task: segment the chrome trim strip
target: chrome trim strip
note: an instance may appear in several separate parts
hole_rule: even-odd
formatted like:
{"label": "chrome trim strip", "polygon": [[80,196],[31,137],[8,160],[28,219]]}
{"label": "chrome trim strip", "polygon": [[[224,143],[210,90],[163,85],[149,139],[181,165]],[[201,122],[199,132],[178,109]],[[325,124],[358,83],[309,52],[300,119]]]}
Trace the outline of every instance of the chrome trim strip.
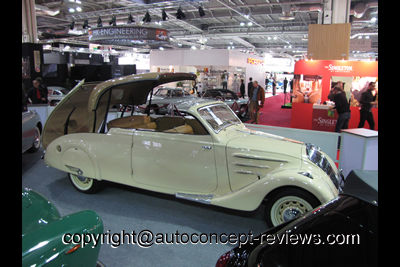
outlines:
{"label": "chrome trim strip", "polygon": [[266,158],[258,156],[251,155],[245,154],[233,154],[233,157],[246,159],[257,160],[262,160],[276,162],[282,162],[287,163],[290,161],[278,159]]}
{"label": "chrome trim strip", "polygon": [[249,174],[253,175],[254,173],[250,171],[241,170],[237,170],[234,172],[242,174]]}
{"label": "chrome trim strip", "polygon": [[257,168],[268,169],[271,167],[264,165],[265,166],[261,165],[257,165],[242,163],[233,163],[233,165],[244,167],[250,167]]}
{"label": "chrome trim strip", "polygon": [[210,205],[211,203],[211,201],[214,195],[212,194],[203,195],[197,194],[189,194],[176,192],[175,195],[176,198],[184,199],[192,201]]}

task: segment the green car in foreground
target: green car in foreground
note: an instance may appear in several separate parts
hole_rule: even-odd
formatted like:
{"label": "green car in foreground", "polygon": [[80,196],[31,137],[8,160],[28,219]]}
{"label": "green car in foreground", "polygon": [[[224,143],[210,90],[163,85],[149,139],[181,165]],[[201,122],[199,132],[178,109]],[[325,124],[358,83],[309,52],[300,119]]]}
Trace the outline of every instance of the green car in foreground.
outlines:
{"label": "green car in foreground", "polygon": [[95,247],[93,241],[88,237],[103,234],[103,222],[97,213],[91,210],[86,210],[65,216],[61,217],[58,210],[45,198],[40,194],[29,189],[22,189],[22,266],[92,266],[101,265],[97,261],[100,250],[100,242]]}

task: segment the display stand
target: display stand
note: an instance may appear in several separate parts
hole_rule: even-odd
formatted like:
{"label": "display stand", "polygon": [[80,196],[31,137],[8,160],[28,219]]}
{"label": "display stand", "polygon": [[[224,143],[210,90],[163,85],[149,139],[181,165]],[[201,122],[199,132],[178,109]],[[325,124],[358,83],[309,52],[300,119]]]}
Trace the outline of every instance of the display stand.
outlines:
{"label": "display stand", "polygon": [[347,177],[351,170],[357,169],[362,170],[378,170],[378,131],[371,130],[362,128],[352,129],[342,130],[342,136],[339,165],[339,168],[343,169],[343,173],[344,177]]}

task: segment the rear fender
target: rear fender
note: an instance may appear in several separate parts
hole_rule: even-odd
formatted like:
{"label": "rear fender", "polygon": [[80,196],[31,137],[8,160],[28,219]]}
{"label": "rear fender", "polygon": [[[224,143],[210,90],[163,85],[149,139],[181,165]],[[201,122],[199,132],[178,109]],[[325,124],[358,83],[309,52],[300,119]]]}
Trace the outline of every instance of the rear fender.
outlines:
{"label": "rear fender", "polygon": [[66,150],[63,154],[61,160],[61,166],[66,172],[84,176],[92,178],[97,178],[93,162],[88,155],[84,150],[78,147],[74,147]]}

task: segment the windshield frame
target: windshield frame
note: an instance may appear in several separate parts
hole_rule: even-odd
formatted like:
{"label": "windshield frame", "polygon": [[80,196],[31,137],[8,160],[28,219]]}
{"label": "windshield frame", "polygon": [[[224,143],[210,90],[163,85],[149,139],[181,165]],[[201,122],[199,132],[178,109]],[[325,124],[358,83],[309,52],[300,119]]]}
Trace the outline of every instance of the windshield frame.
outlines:
{"label": "windshield frame", "polygon": [[[201,118],[206,121],[210,128],[217,134],[222,130],[234,125],[237,125],[242,123],[238,117],[236,115],[230,108],[228,105],[221,103],[217,103],[219,104],[214,104],[201,107],[197,109],[197,111]],[[229,112],[224,114],[219,113],[215,114],[215,108],[216,108],[219,107],[226,109]],[[207,118],[205,113],[203,112],[207,111],[211,117],[212,118]],[[230,117],[226,117],[220,115],[227,115],[228,114],[232,116]]]}

